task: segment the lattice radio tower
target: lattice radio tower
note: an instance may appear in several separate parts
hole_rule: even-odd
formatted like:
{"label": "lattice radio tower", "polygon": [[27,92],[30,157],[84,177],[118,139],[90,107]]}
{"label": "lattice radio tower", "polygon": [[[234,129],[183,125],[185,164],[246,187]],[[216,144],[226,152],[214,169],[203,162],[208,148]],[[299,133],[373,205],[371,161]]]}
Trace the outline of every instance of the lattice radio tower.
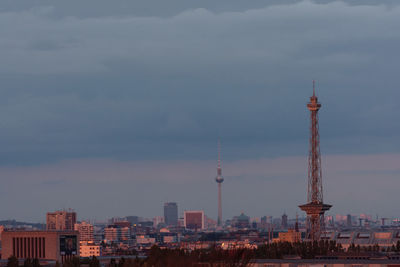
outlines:
{"label": "lattice radio tower", "polygon": [[324,229],[324,213],[332,207],[331,205],[325,204],[323,202],[322,174],[321,167],[320,142],[319,133],[318,112],[321,106],[315,93],[315,81],[313,81],[313,94],[307,106],[310,111],[310,131],[308,165],[308,185],[307,204],[301,205],[298,207],[307,213],[307,226],[308,238],[313,241],[319,240],[321,236],[321,233]]}

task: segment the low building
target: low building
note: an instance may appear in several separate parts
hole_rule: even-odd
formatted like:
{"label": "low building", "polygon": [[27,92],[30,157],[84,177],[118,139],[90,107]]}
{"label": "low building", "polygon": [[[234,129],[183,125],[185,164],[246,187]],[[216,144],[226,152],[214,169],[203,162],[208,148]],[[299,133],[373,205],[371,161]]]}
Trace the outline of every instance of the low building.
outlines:
{"label": "low building", "polygon": [[136,237],[136,243],[140,245],[147,244],[154,244],[156,243],[156,239],[155,237],[151,237],[147,235],[139,235],[137,236]]}
{"label": "low building", "polygon": [[79,232],[75,231],[34,231],[12,230],[5,230],[2,234],[2,259],[6,259],[13,255],[19,259],[36,258],[40,260],[54,260],[64,262],[65,260],[75,256],[79,256]]}
{"label": "low building", "polygon": [[288,242],[293,243],[302,241],[301,240],[301,232],[298,232],[293,229],[289,229],[288,232],[279,232],[278,236],[279,237],[273,240],[276,242]]}
{"label": "low building", "polygon": [[94,256],[99,257],[101,254],[101,249],[100,245],[97,245],[93,242],[82,241],[81,243],[80,241],[80,257],[92,257]]}
{"label": "low building", "polygon": [[233,217],[232,222],[231,221],[232,226],[239,228],[248,228],[250,224],[250,218],[243,213],[242,213],[238,216]]}
{"label": "low building", "polygon": [[205,220],[204,211],[200,211],[184,211],[184,226],[186,229],[195,230],[201,230],[205,228]]}

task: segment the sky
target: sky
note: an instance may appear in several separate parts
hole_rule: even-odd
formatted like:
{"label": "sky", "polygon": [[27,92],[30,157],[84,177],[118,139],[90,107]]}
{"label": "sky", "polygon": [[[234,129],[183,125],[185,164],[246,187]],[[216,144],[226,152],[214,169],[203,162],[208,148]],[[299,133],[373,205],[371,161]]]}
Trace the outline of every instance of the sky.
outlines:
{"label": "sky", "polygon": [[252,217],[268,215],[279,216],[285,212],[291,217],[301,213],[297,206],[306,202],[309,116],[306,104],[312,92],[312,80],[316,80],[317,93],[322,106],[319,112],[324,192],[324,201],[333,205],[330,214],[367,214],[400,218],[397,194],[400,187],[400,156],[399,89],[400,5],[399,1],[297,1],[183,0],[113,1],[105,0],[65,1],[43,0],[2,0],[0,4],[0,163],[0,218],[44,222],[46,211],[74,208],[80,219],[102,220],[114,216],[136,215],[146,217],[163,215],[163,202],[177,202],[180,214],[189,209],[203,209],[208,216],[215,219],[217,215],[217,185],[215,181],[218,137],[222,144],[223,172],[223,218],[228,219],[243,212]]}

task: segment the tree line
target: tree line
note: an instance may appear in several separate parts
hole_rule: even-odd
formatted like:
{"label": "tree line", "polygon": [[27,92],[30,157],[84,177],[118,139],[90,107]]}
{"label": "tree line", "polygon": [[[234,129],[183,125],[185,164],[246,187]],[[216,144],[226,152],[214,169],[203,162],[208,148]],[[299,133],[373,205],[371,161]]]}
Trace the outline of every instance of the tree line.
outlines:
{"label": "tree line", "polygon": [[[388,248],[381,248],[377,245],[365,246],[362,247],[351,244],[347,250],[343,249],[342,245],[333,241],[322,240],[311,242],[295,242],[297,243],[284,242],[270,243],[259,246],[255,249],[244,249],[224,250],[217,247],[213,247],[209,249],[201,249],[190,251],[179,249],[163,249],[155,245],[151,248],[145,257],[127,258],[111,259],[107,265],[109,267],[177,267],[181,266],[206,267],[217,267],[221,266],[232,267],[247,267],[252,259],[280,259],[290,256],[295,256],[304,259],[312,259],[318,256],[322,256],[331,255],[337,253],[348,253],[355,254],[365,252],[389,252],[400,253],[400,241],[395,245]],[[67,261],[62,264],[63,267],[78,267],[82,265],[93,267],[100,267],[100,261],[95,257],[88,259],[80,259],[76,257]],[[40,267],[39,260],[35,259],[25,259],[23,267]],[[17,258],[13,256],[8,259],[7,267],[19,267],[19,263]],[[62,266],[57,262],[56,267]]]}

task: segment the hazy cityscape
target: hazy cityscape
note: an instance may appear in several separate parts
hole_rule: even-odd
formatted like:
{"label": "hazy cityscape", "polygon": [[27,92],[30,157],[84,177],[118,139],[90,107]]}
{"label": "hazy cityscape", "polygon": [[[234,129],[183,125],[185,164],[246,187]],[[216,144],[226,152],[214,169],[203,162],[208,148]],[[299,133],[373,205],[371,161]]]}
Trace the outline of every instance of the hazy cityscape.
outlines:
{"label": "hazy cityscape", "polygon": [[400,127],[397,116],[400,112],[398,82],[400,31],[400,1],[392,0],[203,0],[150,0],[146,1],[72,0],[2,0],[0,9],[0,48],[0,93],[0,174],[2,185],[0,193],[0,266],[15,267],[61,266],[154,267],[400,267],[400,210],[398,202],[400,183]]}

